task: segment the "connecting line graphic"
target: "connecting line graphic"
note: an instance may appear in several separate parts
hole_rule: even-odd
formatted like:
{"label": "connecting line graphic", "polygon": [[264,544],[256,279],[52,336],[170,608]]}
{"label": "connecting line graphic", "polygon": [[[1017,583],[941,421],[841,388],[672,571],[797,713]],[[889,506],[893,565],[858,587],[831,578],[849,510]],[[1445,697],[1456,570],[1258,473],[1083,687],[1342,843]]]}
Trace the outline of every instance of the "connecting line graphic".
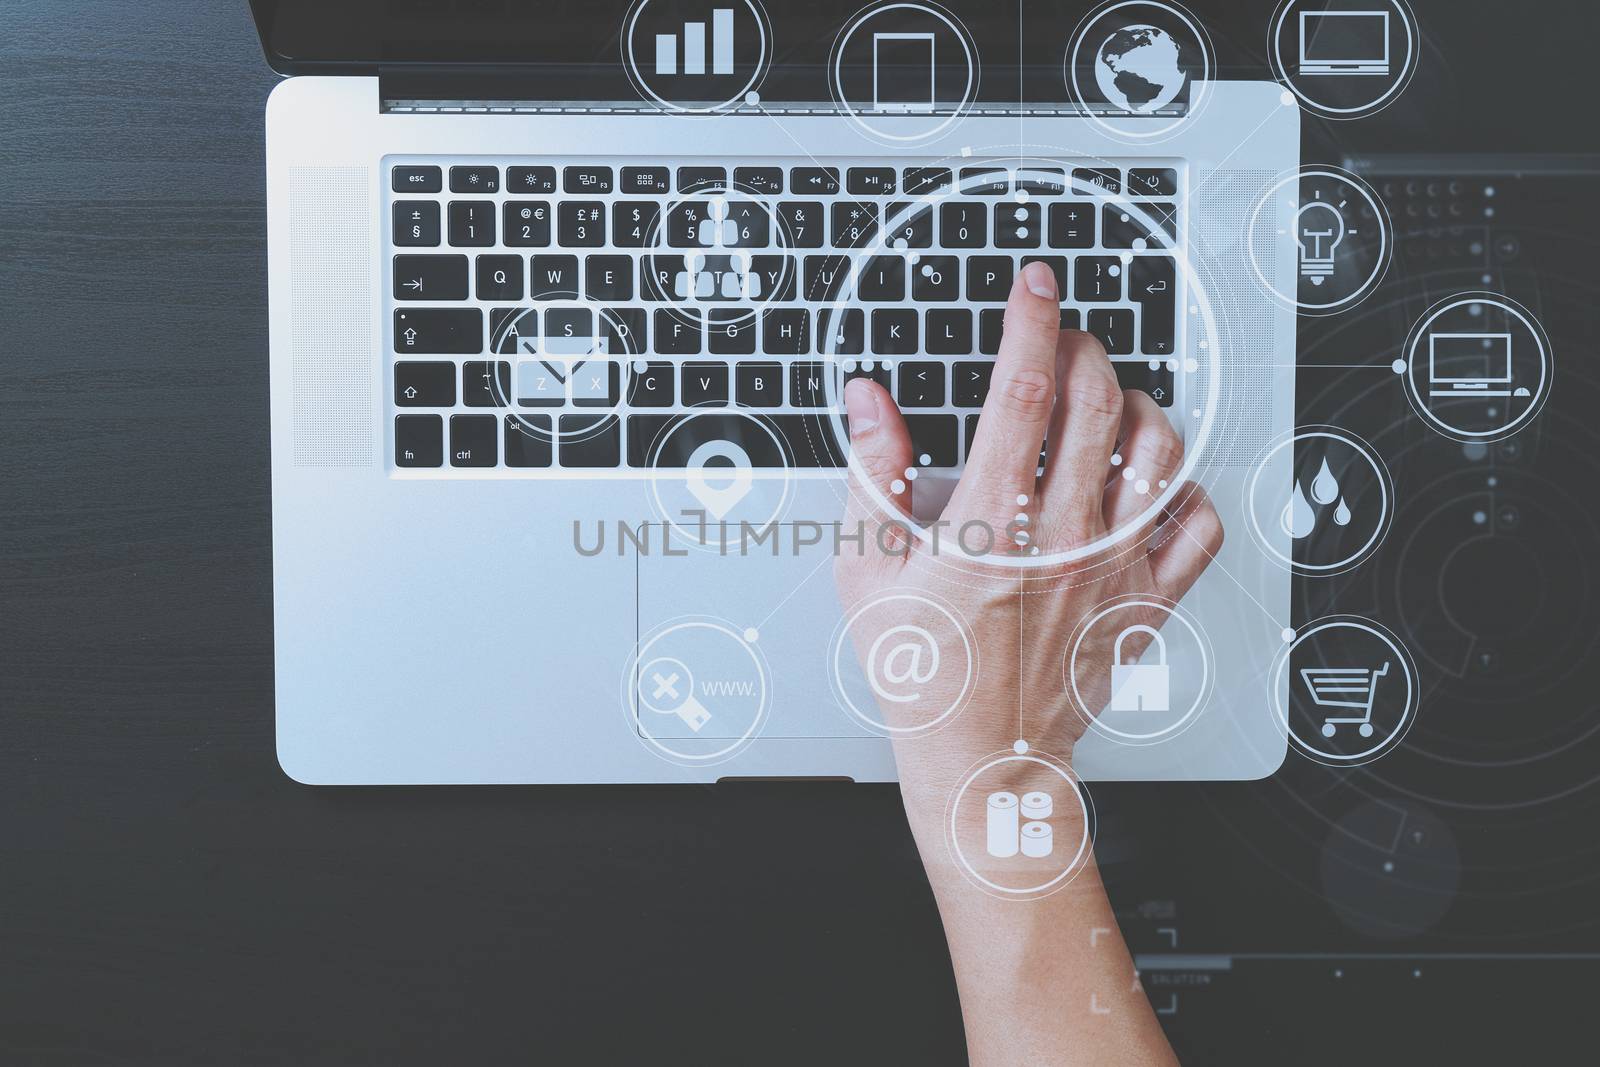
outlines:
{"label": "connecting line graphic", "polygon": [[1186,536],[1202,550],[1221,573],[1225,574],[1245,596],[1261,610],[1271,621],[1278,621],[1274,615],[1245,587],[1233,576],[1229,570],[1220,563],[1212,552],[1190,532],[1180,518],[1173,514],[1172,520]]}
{"label": "connecting line graphic", "polygon": [[798,591],[827,564],[831,561],[831,557],[824,555],[817,565],[800,580],[773,608],[754,628],[759,632]]}
{"label": "connecting line graphic", "polygon": [[1248,134],[1237,142],[1234,148],[1211,168],[1210,176],[1194,184],[1187,193],[1186,200],[1191,201],[1195,195],[1210,179],[1220,173],[1224,165],[1246,144],[1275,116],[1269,114]]}

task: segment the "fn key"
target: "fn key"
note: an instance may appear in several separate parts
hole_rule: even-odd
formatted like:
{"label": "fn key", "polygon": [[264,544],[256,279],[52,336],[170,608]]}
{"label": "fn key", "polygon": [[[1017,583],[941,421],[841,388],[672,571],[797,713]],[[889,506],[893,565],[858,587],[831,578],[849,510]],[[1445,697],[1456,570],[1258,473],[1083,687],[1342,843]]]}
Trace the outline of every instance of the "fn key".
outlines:
{"label": "fn key", "polygon": [[411,414],[395,416],[395,465],[404,468],[436,468],[443,465],[443,421],[441,416],[436,414]]}

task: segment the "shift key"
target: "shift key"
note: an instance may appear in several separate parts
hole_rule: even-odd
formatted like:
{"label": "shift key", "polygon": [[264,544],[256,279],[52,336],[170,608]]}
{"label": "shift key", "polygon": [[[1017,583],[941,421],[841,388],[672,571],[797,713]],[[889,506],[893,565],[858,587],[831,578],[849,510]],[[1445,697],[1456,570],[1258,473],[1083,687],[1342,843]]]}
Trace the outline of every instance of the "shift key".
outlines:
{"label": "shift key", "polygon": [[407,309],[394,311],[394,352],[405,354],[475,354],[483,351],[484,333],[482,311],[478,309]]}

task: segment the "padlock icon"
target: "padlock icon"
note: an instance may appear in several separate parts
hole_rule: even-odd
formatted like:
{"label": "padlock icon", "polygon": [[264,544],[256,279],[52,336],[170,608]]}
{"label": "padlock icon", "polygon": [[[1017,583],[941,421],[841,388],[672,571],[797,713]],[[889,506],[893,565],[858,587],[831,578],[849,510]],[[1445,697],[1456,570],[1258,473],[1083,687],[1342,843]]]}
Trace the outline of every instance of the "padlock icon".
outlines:
{"label": "padlock icon", "polygon": [[[1135,624],[1121,631],[1114,644],[1112,669],[1110,711],[1168,711],[1170,707],[1170,673],[1164,640],[1156,628],[1143,624]],[[1146,633],[1151,636],[1160,660],[1156,664],[1123,663],[1123,646],[1128,637],[1135,633]]]}

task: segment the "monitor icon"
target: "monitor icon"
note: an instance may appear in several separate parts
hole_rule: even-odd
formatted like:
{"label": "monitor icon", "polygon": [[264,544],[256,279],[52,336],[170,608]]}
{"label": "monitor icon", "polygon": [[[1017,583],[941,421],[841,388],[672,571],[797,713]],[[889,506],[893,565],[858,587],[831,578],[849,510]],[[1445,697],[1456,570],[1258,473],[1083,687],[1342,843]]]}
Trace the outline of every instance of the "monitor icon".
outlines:
{"label": "monitor icon", "polygon": [[1512,339],[1510,333],[1460,332],[1428,334],[1430,396],[1508,397],[1529,395],[1526,388],[1512,389]]}
{"label": "monitor icon", "polygon": [[[935,36],[932,32],[878,32],[873,34],[873,110],[882,113],[928,114],[934,110],[936,95]],[[925,92],[921,75],[925,69],[926,73]]]}
{"label": "monitor icon", "polygon": [[1391,71],[1389,39],[1390,15],[1389,11],[1305,11],[1300,13],[1300,74],[1305,75],[1367,75],[1388,76]]}

